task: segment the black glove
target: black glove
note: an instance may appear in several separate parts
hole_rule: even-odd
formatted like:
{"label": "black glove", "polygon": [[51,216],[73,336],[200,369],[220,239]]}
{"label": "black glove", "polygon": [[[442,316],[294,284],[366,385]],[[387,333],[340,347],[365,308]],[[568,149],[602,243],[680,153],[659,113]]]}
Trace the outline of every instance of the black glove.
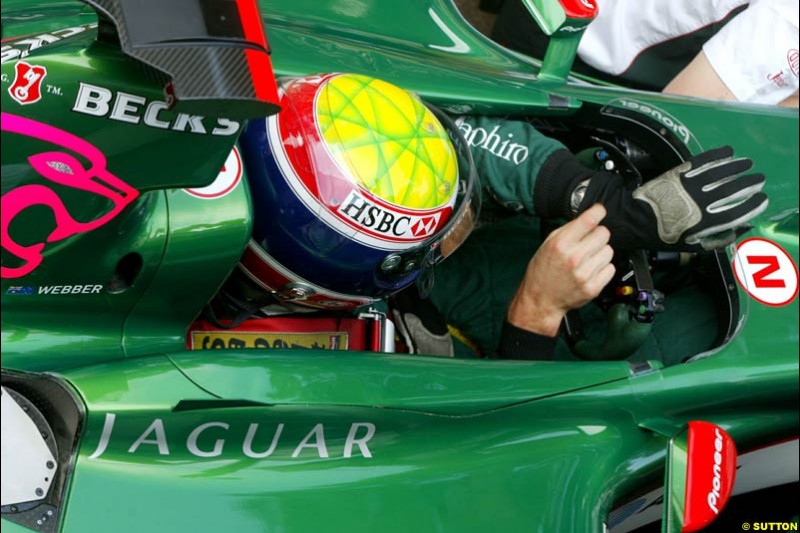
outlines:
{"label": "black glove", "polygon": [[642,248],[662,250],[695,251],[721,248],[733,242],[742,234],[750,229],[748,222],[766,209],[769,200],[762,190],[766,179],[760,174],[741,175],[752,167],[753,161],[747,158],[734,159],[732,147],[727,146],[705,152],[652,180],[632,192],[625,187],[621,176],[605,172],[592,173],[574,161],[561,161],[556,169],[549,170],[561,172],[561,187],[554,187],[552,178],[541,190],[548,196],[541,199],[549,205],[543,207],[542,216],[564,216],[569,214],[569,201],[576,187],[589,176],[590,180],[578,213],[599,202],[606,207],[608,213],[603,223],[611,230],[611,247],[622,250]]}

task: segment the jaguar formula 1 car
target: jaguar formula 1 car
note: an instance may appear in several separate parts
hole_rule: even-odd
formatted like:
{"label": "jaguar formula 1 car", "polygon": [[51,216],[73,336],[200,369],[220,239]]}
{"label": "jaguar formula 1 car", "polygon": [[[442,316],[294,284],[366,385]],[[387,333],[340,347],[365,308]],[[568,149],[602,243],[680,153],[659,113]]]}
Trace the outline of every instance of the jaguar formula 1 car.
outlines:
{"label": "jaguar formula 1 car", "polygon": [[[663,531],[697,531],[715,519],[732,493],[797,482],[798,388],[798,111],[689,99],[601,85],[569,74],[579,38],[596,11],[587,0],[529,0],[531,15],[553,39],[541,63],[500,48],[470,27],[450,1],[306,0],[233,1],[159,0],[4,0],[2,9],[2,532],[393,531],[451,531],[626,532],[662,518]],[[767,176],[768,208],[735,248],[668,260],[645,251],[631,255],[613,294],[594,307],[607,327],[598,339],[567,323],[572,351],[554,363],[425,356],[364,350],[280,349],[285,341],[240,331],[212,331],[191,326],[240,260],[253,226],[250,192],[237,138],[244,124],[278,112],[274,72],[278,77],[330,72],[366,73],[410,90],[449,113],[522,116],[578,153],[602,154],[616,170],[633,180],[646,180],[706,149],[730,144]],[[696,310],[707,311],[688,337],[679,326]],[[367,313],[363,319],[386,325],[381,313]]]}

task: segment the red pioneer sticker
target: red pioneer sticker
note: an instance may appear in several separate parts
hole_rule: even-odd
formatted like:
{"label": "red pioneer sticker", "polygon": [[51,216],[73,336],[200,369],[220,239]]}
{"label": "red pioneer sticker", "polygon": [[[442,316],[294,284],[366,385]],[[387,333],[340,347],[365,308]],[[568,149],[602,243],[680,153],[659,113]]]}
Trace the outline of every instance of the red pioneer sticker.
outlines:
{"label": "red pioneer sticker", "polygon": [[730,435],[717,425],[703,421],[690,421],[689,425],[688,442],[688,461],[686,479],[686,500],[684,512],[683,532],[688,533],[700,530],[716,518],[730,497],[733,488],[736,472],[737,454],[734,442]]}

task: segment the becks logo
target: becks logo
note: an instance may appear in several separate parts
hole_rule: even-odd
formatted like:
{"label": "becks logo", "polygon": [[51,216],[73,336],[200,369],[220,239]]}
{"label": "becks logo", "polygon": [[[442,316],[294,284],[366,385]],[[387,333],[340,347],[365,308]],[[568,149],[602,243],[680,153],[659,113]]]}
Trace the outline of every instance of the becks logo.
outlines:
{"label": "becks logo", "polygon": [[13,99],[22,105],[32,104],[37,102],[42,98],[41,85],[47,73],[46,67],[41,66],[31,65],[24,61],[18,61],[15,65],[15,77],[13,82],[8,91]]}
{"label": "becks logo", "polygon": [[217,136],[228,136],[238,133],[241,123],[224,118],[217,118],[212,125],[207,117],[182,113],[173,114],[168,111],[168,103],[164,101],[148,101],[144,97],[119,91],[115,92],[103,87],[81,82],[72,110],[76,112],[132,124],[142,124],[154,128],[199,134],[209,134]]}

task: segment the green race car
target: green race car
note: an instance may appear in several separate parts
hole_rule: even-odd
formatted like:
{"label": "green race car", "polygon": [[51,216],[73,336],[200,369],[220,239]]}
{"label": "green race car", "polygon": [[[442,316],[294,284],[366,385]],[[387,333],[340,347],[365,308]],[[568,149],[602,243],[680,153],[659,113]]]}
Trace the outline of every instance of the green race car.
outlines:
{"label": "green race car", "polygon": [[[582,30],[594,14],[583,1],[532,0],[532,16],[553,39],[542,63],[497,46],[469,26],[450,1],[304,0],[247,1],[7,0],[2,5],[2,522],[3,532],[184,531],[455,531],[626,532],[663,517],[663,531],[696,531],[714,520],[732,493],[797,482],[798,390],[798,110],[710,101],[628,90],[568,74]],[[617,172],[647,180],[705,150],[726,144],[755,161],[755,170],[765,175],[769,206],[735,248],[668,260],[645,252],[630,257],[624,285],[663,300],[664,310],[644,329],[630,321],[640,305],[621,290],[572,317],[556,362],[532,362],[336,350],[249,349],[246,336],[197,328],[197,318],[241,259],[254,226],[250,192],[237,141],[246,120],[277,113],[273,71],[278,78],[336,71],[370,75],[404,87],[453,115],[502,116],[527,120],[590,162],[599,149],[611,154]],[[511,249],[509,264],[530,259],[529,250]],[[506,296],[484,296],[501,307]]]}

